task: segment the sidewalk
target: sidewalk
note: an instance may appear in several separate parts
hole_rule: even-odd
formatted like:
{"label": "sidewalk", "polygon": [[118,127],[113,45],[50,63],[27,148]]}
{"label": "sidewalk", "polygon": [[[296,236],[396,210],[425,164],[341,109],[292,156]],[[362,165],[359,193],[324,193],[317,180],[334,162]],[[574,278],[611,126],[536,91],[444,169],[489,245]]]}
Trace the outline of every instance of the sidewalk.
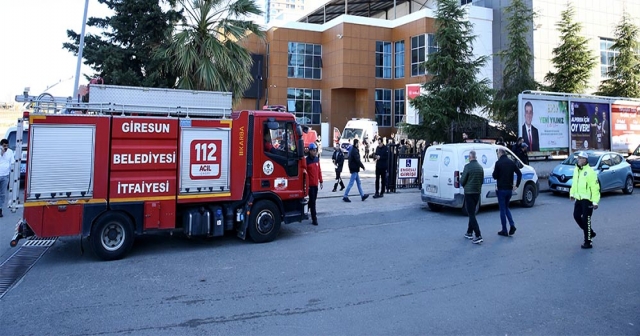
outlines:
{"label": "sidewalk", "polygon": [[[340,192],[340,186],[338,186],[338,191],[334,192],[331,191],[335,182],[335,173],[334,166],[331,159],[332,151],[325,154],[324,149],[321,157],[320,162],[324,184],[324,188],[319,190],[318,198],[337,197],[342,197],[344,192]],[[371,162],[363,162],[366,171],[361,171],[359,174],[363,191],[366,195],[367,192],[371,197],[375,192],[375,163],[372,159]],[[350,178],[350,174],[346,160],[345,162],[341,176],[345,187],[347,186]],[[355,182],[349,194],[350,197],[357,197],[358,201],[360,201],[357,185],[356,186]],[[414,188],[417,193],[420,189]]]}

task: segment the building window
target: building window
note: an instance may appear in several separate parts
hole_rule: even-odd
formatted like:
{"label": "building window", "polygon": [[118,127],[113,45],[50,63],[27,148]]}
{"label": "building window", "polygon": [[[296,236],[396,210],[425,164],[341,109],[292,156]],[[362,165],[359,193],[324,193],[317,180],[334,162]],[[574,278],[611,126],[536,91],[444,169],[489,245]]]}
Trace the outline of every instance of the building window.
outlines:
{"label": "building window", "polygon": [[392,109],[392,102],[391,98],[392,90],[388,89],[375,89],[375,115],[377,123],[381,127],[391,127]]}
{"label": "building window", "polygon": [[611,48],[615,42],[611,39],[600,38],[601,74],[602,78],[608,78],[607,74],[612,68],[615,64],[615,57],[620,53],[611,49]]}
{"label": "building window", "polygon": [[461,6],[463,5],[470,4],[474,1],[472,0],[461,0],[460,3],[461,1]]}
{"label": "building window", "polygon": [[428,55],[436,52],[438,49],[435,39],[435,34],[422,34],[424,35],[413,36],[411,39],[411,76],[425,75],[425,70],[423,64],[426,60]]}
{"label": "building window", "polygon": [[322,71],[322,46],[317,44],[290,42],[288,44],[288,77],[291,78],[317,79],[321,79]]}
{"label": "building window", "polygon": [[404,40],[395,42],[394,47],[395,64],[394,65],[395,78],[404,78],[404,72],[405,58],[404,60],[405,53],[405,49]]}
{"label": "building window", "polygon": [[376,41],[376,69],[375,67],[376,74],[376,78],[382,78],[389,79],[393,77],[391,77],[392,59],[392,53],[391,42]]}
{"label": "building window", "polygon": [[402,122],[404,121],[405,109],[405,89],[394,89],[394,122],[393,126],[396,127]]}
{"label": "building window", "polygon": [[295,88],[287,88],[287,108],[288,112],[294,113],[299,123],[304,124],[320,124],[321,106],[321,90],[317,89]]}

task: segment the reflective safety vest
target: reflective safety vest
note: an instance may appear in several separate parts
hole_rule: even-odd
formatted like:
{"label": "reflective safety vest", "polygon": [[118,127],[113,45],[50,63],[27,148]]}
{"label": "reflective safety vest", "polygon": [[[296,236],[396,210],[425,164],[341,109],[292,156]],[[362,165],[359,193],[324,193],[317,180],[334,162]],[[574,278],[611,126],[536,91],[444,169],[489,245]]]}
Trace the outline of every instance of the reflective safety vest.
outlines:
{"label": "reflective safety vest", "polygon": [[581,169],[577,166],[574,168],[572,185],[570,191],[570,196],[578,200],[582,200],[586,199],[591,201],[594,204],[598,204],[600,197],[600,186],[596,172],[587,164]]}

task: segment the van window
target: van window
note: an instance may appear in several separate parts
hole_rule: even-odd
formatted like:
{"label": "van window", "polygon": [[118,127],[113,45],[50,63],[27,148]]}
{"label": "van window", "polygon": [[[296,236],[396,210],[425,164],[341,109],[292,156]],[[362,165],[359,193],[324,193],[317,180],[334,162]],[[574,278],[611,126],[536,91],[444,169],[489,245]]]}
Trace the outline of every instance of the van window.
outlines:
{"label": "van window", "polygon": [[357,136],[360,139],[364,138],[363,137],[363,129],[347,128],[345,128],[343,134],[342,133],[342,138],[347,139],[353,139]]}
{"label": "van window", "polygon": [[[15,151],[16,143],[16,131],[11,131],[9,134],[7,139],[9,143],[9,148],[13,151]],[[22,137],[23,144],[26,144],[27,142],[28,134],[28,130],[23,130],[23,139]]]}

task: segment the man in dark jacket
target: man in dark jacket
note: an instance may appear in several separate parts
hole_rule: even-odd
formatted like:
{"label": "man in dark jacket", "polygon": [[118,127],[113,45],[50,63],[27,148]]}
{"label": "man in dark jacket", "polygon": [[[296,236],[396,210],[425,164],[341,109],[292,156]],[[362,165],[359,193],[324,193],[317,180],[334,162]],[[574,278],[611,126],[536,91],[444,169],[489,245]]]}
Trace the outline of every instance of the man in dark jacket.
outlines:
{"label": "man in dark jacket", "polygon": [[363,163],[362,163],[358,147],[359,147],[359,142],[358,138],[353,140],[353,145],[349,151],[348,156],[348,165],[351,175],[350,180],[344,193],[343,197],[343,201],[347,202],[351,202],[348,196],[351,189],[355,181],[362,201],[365,201],[369,196],[368,194],[364,194],[359,176],[360,169],[365,170]]}
{"label": "man in dark jacket", "polygon": [[[376,173],[375,184],[375,193],[373,198],[383,197],[387,184],[387,172],[389,157],[389,151],[388,147],[384,145],[382,138],[378,138],[378,145],[375,151],[376,168],[375,175]],[[381,187],[380,186],[380,181],[382,182]]]}
{"label": "man in dark jacket", "polygon": [[[502,229],[498,234],[502,236],[509,236],[515,233],[516,229],[512,215],[509,209],[509,205],[513,190],[514,191],[518,189],[522,179],[522,174],[516,163],[509,159],[503,149],[498,149],[498,155],[499,159],[496,163],[492,176],[497,182],[497,191]],[[506,224],[506,220],[508,219],[510,225],[510,229],[507,233]],[[515,186],[513,184],[513,180],[514,172],[517,176],[517,180]]]}
{"label": "man in dark jacket", "polygon": [[[474,244],[478,244],[483,242],[483,240],[476,217],[476,208],[480,199],[481,190],[484,178],[484,171],[481,165],[477,161],[476,152],[472,150],[469,154],[469,163],[465,165],[461,178],[460,183],[464,189],[464,205],[469,217],[469,222],[467,232],[464,237],[468,239],[472,239]],[[475,233],[475,240],[473,237],[473,233]]]}
{"label": "man in dark jacket", "polygon": [[335,166],[336,180],[332,192],[336,192],[339,184],[341,188],[340,191],[344,190],[345,186],[341,178],[341,173],[343,169],[344,159],[344,154],[341,149],[339,143],[336,143],[334,152],[332,156],[332,160]]}

